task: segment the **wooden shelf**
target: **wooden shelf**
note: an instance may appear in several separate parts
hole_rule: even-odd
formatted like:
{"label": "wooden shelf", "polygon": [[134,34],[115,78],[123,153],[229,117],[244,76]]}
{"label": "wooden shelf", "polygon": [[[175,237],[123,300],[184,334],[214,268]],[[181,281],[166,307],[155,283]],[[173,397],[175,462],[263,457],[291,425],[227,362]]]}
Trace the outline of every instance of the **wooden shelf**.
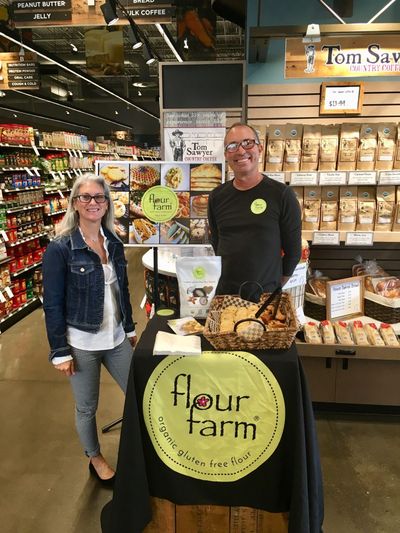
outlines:
{"label": "wooden shelf", "polygon": [[[374,231],[374,242],[386,242],[390,243],[391,242],[396,243],[400,242],[400,232],[382,232]],[[302,237],[308,241],[312,241],[314,230],[302,230]],[[340,231],[340,241],[345,243],[346,237],[346,231]],[[321,230],[321,234],[322,233],[328,232],[336,230]]]}

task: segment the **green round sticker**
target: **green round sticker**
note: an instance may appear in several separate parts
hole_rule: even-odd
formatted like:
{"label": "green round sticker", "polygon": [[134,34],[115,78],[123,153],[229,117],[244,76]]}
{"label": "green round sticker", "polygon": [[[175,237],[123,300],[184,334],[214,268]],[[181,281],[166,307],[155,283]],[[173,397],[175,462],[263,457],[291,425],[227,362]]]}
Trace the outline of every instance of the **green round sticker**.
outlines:
{"label": "green round sticker", "polygon": [[146,191],[142,197],[141,206],[143,212],[148,219],[154,222],[166,222],[174,218],[179,208],[179,200],[175,192],[171,188],[163,186],[154,186]]}
{"label": "green round sticker", "polygon": [[172,309],[164,308],[156,310],[156,314],[159,316],[171,316],[175,314],[175,311]]}
{"label": "green round sticker", "polygon": [[251,205],[251,212],[256,215],[261,214],[266,211],[267,206],[267,202],[263,199],[259,198],[254,200]]}
{"label": "green round sticker", "polygon": [[192,271],[193,275],[196,279],[201,280],[205,278],[206,272],[204,268],[205,267],[199,266],[195,267],[194,267]]}

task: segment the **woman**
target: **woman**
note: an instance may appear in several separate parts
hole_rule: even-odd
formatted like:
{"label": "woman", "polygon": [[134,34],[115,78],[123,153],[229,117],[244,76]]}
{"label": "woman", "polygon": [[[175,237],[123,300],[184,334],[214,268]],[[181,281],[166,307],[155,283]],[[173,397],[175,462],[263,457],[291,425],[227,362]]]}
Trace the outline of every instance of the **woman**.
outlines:
{"label": "woman", "polygon": [[51,348],[50,358],[56,369],[70,378],[75,400],[76,425],[79,437],[89,460],[89,470],[103,485],[112,485],[115,473],[101,454],[96,425],[96,413],[98,401],[101,362],[105,366],[125,393],[133,350],[137,339],[132,315],[123,245],[113,231],[114,213],[109,188],[104,179],[93,174],[86,174],[76,180],[72,189],[68,208],[55,240],[49,243],[43,261],[44,307],[48,340]]}

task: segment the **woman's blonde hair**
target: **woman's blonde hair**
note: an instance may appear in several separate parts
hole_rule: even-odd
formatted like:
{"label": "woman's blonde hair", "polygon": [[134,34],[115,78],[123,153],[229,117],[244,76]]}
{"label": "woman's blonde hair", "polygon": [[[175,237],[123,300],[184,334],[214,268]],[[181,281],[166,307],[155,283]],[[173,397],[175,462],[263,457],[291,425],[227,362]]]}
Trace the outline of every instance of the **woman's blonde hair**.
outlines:
{"label": "woman's blonde hair", "polygon": [[57,231],[57,236],[62,236],[69,235],[77,229],[79,225],[79,215],[74,206],[76,196],[79,195],[80,187],[84,184],[90,182],[96,183],[102,187],[108,202],[108,208],[102,219],[102,226],[107,228],[112,233],[116,236],[114,228],[114,208],[113,203],[110,197],[110,189],[103,177],[90,173],[85,173],[75,181],[72,188],[67,210],[62,221],[58,226]]}

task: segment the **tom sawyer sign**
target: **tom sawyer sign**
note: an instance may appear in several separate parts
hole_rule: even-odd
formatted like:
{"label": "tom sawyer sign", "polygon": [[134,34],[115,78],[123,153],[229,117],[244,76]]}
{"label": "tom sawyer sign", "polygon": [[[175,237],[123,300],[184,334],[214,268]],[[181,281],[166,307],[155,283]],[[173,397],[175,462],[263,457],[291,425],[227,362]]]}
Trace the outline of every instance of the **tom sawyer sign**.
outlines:
{"label": "tom sawyer sign", "polygon": [[292,78],[351,77],[366,76],[400,76],[400,41],[399,36],[389,35],[373,35],[360,37],[337,37],[321,38],[321,42],[305,43],[299,38],[286,38],[285,67],[285,78]]}

